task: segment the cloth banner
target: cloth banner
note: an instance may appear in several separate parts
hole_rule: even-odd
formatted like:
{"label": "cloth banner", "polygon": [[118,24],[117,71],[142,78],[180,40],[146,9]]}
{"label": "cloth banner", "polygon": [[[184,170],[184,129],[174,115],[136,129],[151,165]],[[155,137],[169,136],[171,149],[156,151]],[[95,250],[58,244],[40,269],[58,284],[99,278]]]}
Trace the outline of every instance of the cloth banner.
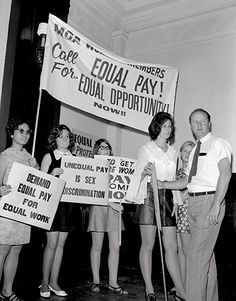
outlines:
{"label": "cloth banner", "polygon": [[113,156],[107,156],[95,155],[95,158],[104,160],[105,159],[109,161],[110,165],[109,191],[109,201],[112,202],[127,203],[131,203],[125,199],[126,193],[128,189],[130,182],[135,171],[136,164],[136,160],[128,158]]}
{"label": "cloth banner", "polygon": [[174,115],[175,94],[178,75],[178,70],[168,66],[137,62],[120,57],[110,52],[95,44],[70,26],[51,14],[49,16],[47,36],[45,47],[44,59],[40,82],[40,88],[46,90],[55,98],[64,103],[99,117],[146,132],[151,119],[158,111],[164,111]]}
{"label": "cloth banner", "polygon": [[12,166],[7,182],[12,187],[12,191],[1,198],[0,207],[0,215],[7,218],[31,225],[45,229],[50,230],[53,219],[65,185],[65,181],[62,180],[38,170],[15,162]]}
{"label": "cloth banner", "polygon": [[65,180],[66,182],[61,201],[75,203],[79,203],[99,205],[108,205],[108,194],[109,172],[109,162],[106,160],[99,160],[91,158],[68,156],[63,156],[61,162],[61,167],[64,171],[60,178]]}

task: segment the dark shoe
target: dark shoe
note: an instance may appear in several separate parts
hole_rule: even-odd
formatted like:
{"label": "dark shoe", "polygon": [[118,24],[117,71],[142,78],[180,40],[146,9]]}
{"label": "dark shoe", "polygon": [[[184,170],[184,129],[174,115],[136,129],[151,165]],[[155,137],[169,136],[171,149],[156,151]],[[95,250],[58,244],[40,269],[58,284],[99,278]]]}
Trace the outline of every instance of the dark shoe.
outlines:
{"label": "dark shoe", "polygon": [[120,286],[116,287],[114,287],[109,284],[108,283],[107,287],[110,292],[117,293],[119,295],[127,295],[128,293],[128,291],[127,291],[121,287]]}
{"label": "dark shoe", "polygon": [[145,293],[145,300],[148,301],[156,301],[156,297],[154,293],[147,293],[149,294]]}
{"label": "dark shoe", "polygon": [[97,293],[100,292],[100,284],[92,283],[90,286],[90,291],[93,292]]}
{"label": "dark shoe", "polygon": [[15,296],[17,295],[13,292],[10,296],[6,296],[1,293],[0,296],[0,300],[3,301],[23,301],[23,299],[19,298],[21,297]]}
{"label": "dark shoe", "polygon": [[181,297],[177,295],[175,295],[175,301],[187,301]]}

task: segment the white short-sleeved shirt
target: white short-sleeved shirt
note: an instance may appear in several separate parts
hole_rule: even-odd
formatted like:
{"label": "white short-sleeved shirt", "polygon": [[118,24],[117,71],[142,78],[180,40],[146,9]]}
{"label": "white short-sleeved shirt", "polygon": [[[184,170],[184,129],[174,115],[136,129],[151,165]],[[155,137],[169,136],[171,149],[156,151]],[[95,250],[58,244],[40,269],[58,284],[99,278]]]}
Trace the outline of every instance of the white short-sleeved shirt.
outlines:
{"label": "white short-sleeved shirt", "polygon": [[[201,143],[200,153],[198,159],[197,172],[196,176],[192,177],[191,183],[189,183],[187,187],[189,192],[199,192],[212,191],[216,190],[217,182],[219,177],[219,173],[218,164],[222,159],[228,158],[231,163],[232,148],[229,143],[225,140],[221,138],[213,136],[211,133],[209,133],[201,139]],[[196,146],[195,146],[192,151],[190,155],[188,165],[186,170],[186,174],[189,175],[190,169],[191,167]]]}
{"label": "white short-sleeved shirt", "polygon": [[169,146],[167,152],[163,152],[163,150],[157,146],[155,142],[151,141],[142,146],[139,151],[135,174],[132,178],[128,191],[126,195],[126,199],[132,201],[133,198],[137,201],[143,201],[147,194],[147,182],[151,180],[147,177],[141,182],[141,175],[145,166],[150,162],[155,163],[156,168],[157,178],[162,181],[170,181],[175,179],[177,158],[178,154],[176,150],[173,146]]}

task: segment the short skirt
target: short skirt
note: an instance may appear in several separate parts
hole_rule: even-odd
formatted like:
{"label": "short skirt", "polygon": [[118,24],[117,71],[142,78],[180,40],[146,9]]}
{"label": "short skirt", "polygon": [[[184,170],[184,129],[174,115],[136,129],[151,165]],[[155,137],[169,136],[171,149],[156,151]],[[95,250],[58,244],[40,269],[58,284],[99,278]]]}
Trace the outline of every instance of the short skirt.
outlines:
{"label": "short skirt", "polygon": [[124,230],[124,226],[123,221],[121,216],[121,221],[119,219],[119,212],[115,210],[109,206],[102,206],[92,205],[91,207],[90,205],[89,217],[88,232],[105,232],[118,231],[119,229],[119,223],[121,222],[121,230]]}
{"label": "short skirt", "polygon": [[[134,222],[141,225],[157,225],[156,220],[154,205],[154,196],[153,189],[149,183],[148,182],[147,189],[147,197],[144,201],[144,204],[140,205],[137,205],[136,210],[136,212],[134,216]],[[171,190],[167,189],[158,189],[159,202],[160,214],[161,223],[162,227],[171,227],[176,226],[176,221],[175,216],[171,216],[173,208],[173,195]]]}
{"label": "short skirt", "polygon": [[17,221],[12,220],[2,217],[0,217],[0,244],[7,245],[21,245],[29,243],[30,241],[31,226],[28,225]]}
{"label": "short skirt", "polygon": [[189,226],[187,214],[188,210],[188,200],[185,200],[183,203],[183,205],[179,205],[178,207],[177,220],[177,233],[182,233],[189,234],[190,232],[190,226]]}
{"label": "short skirt", "polygon": [[60,232],[69,232],[78,230],[80,226],[81,221],[80,216],[80,205],[82,205],[78,203],[60,202],[59,203],[52,225],[50,231],[51,232],[59,231]]}

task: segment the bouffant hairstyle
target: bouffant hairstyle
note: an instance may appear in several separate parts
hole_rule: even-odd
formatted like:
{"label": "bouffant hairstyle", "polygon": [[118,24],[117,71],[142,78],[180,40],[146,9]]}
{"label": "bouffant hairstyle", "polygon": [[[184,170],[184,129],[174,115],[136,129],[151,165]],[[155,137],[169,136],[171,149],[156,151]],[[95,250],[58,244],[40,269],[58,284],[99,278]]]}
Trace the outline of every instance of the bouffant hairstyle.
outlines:
{"label": "bouffant hairstyle", "polygon": [[68,149],[71,151],[74,145],[74,137],[72,133],[69,128],[65,125],[64,124],[60,124],[60,125],[53,127],[49,135],[48,139],[47,143],[48,141],[47,149],[53,151],[58,148],[57,147],[56,139],[62,134],[63,130],[67,130],[69,134],[69,144]]}
{"label": "bouffant hairstyle", "polygon": [[153,118],[148,128],[149,133],[151,140],[156,140],[161,131],[161,129],[164,123],[168,120],[171,122],[172,130],[170,136],[167,140],[167,141],[170,145],[174,143],[175,139],[175,128],[174,121],[170,114],[165,112],[158,112]]}
{"label": "bouffant hairstyle", "polygon": [[93,159],[94,155],[98,154],[98,152],[99,148],[102,143],[106,143],[109,148],[110,152],[109,155],[112,156],[113,156],[113,151],[111,146],[108,140],[107,140],[103,138],[100,139],[99,139],[95,142],[92,152],[92,157]]}
{"label": "bouffant hairstyle", "polygon": [[25,119],[21,117],[15,117],[11,118],[8,122],[6,127],[6,131],[9,136],[11,136],[15,133],[13,132],[18,129],[20,125],[25,124],[27,124],[29,127],[30,129],[30,124],[29,120]]}

